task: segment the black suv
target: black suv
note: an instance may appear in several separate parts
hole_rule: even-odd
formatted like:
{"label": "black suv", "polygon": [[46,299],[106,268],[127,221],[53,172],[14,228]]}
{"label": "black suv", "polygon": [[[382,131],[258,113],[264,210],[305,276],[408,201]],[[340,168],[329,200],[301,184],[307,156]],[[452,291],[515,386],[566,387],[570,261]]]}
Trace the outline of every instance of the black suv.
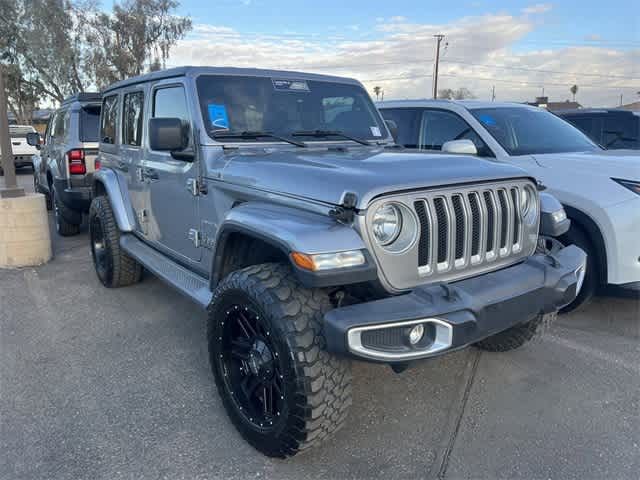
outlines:
{"label": "black suv", "polygon": [[606,149],[640,149],[640,112],[636,112],[614,109],[581,109],[556,112],[555,113],[581,130],[594,141]]}

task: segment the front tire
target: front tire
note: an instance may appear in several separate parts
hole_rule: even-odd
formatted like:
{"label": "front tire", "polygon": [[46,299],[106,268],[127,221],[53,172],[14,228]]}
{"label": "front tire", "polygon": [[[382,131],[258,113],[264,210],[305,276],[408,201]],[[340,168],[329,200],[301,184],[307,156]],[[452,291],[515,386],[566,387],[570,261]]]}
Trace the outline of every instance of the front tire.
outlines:
{"label": "front tire", "polygon": [[494,335],[474,344],[479,349],[492,352],[504,352],[516,349],[522,346],[533,338],[542,326],[544,320],[552,318],[555,314],[550,317],[539,315],[533,319],[525,323],[514,326],[504,331]]}
{"label": "front tire", "polygon": [[350,362],[336,357],[324,350],[324,339],[321,332],[323,315],[331,306],[327,294],[321,290],[304,288],[296,282],[289,267],[281,264],[263,264],[234,271],[219,283],[210,305],[207,332],[211,367],[225,408],[236,428],[252,446],[267,456],[286,457],[315,446],[328,438],[344,425],[351,402],[351,383]]}
{"label": "front tire", "polygon": [[567,313],[587,305],[591,300],[597,291],[599,281],[596,252],[591,242],[580,227],[572,223],[570,230],[559,239],[565,245],[575,245],[582,249],[587,255],[587,262],[585,275],[581,289],[575,300],[560,310],[560,313]]}
{"label": "front tire", "polygon": [[89,215],[89,228],[92,256],[97,275],[103,285],[109,288],[115,288],[134,284],[140,281],[142,276],[142,266],[120,248],[120,231],[118,227],[108,198],[104,196],[97,196],[91,203]]}

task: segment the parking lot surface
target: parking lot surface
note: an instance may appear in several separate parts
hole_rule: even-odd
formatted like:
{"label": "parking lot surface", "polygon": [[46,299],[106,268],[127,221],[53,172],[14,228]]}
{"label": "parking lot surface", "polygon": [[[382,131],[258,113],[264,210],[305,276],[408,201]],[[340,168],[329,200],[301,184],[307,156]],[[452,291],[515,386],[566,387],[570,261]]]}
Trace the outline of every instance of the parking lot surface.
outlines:
{"label": "parking lot surface", "polygon": [[[42,267],[0,271],[0,479],[259,478],[487,478],[636,479],[640,468],[640,302],[634,298],[600,297],[583,311],[560,318],[543,337],[512,353],[492,354],[469,349],[421,363],[397,376],[387,367],[354,362],[354,403],[348,425],[325,447],[284,461],[264,458],[243,441],[231,425],[218,398],[208,364],[203,311],[150,275],[134,287],[107,290],[98,283],[90,257],[85,229],[78,237],[62,238],[53,234],[55,259]],[[19,181],[28,186],[32,176],[22,173]]]}

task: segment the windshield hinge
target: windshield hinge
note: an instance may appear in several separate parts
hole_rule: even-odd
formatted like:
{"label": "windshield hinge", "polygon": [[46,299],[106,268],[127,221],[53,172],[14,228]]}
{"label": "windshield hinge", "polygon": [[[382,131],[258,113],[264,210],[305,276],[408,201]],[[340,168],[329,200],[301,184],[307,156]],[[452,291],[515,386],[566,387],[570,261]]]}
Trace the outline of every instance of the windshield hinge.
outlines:
{"label": "windshield hinge", "polygon": [[329,211],[329,215],[333,218],[342,223],[352,223],[354,219],[356,213],[357,195],[352,192],[346,192],[343,196],[342,203]]}
{"label": "windshield hinge", "polygon": [[192,178],[188,178],[186,185],[187,190],[194,196],[202,195],[207,193],[207,189],[206,184],[198,179]]}

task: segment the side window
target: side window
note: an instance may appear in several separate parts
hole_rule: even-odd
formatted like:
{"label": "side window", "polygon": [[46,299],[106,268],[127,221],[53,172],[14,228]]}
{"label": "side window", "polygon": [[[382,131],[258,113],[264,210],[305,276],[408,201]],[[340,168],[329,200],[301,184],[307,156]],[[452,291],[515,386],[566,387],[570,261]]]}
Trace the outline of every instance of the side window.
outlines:
{"label": "side window", "polygon": [[59,111],[56,115],[54,120],[52,136],[57,140],[55,141],[61,142],[64,140],[65,132],[65,125],[68,121],[68,116],[67,111]]}
{"label": "side window", "polygon": [[101,117],[100,139],[103,143],[114,144],[116,140],[117,120],[117,113],[118,95],[112,95],[104,98],[103,103]]}
{"label": "side window", "polygon": [[638,141],[638,130],[635,116],[631,114],[626,114],[609,114],[604,117],[603,134],[603,146],[606,148],[622,149],[627,148],[635,148]]}
{"label": "side window", "polygon": [[591,137],[597,141],[601,140],[593,138],[594,133],[593,128],[594,119],[590,116],[586,116],[569,116],[564,118],[587,135]]}
{"label": "side window", "polygon": [[424,110],[422,117],[422,121],[419,140],[420,149],[427,150],[441,150],[444,143],[454,140],[468,139],[472,141],[476,147],[479,156],[494,156],[488,147],[475,131],[459,116],[451,112],[436,110]]}
{"label": "side window", "polygon": [[45,144],[46,144],[50,143],[53,136],[53,126],[54,128],[56,114],[52,113],[47,124],[47,125],[44,138],[45,138]]}
{"label": "side window", "polygon": [[133,92],[124,95],[123,106],[123,118],[122,145],[141,146],[143,121],[144,92]]}
{"label": "side window", "polygon": [[398,129],[398,143],[408,148],[418,148],[418,142],[421,114],[421,109],[403,108],[397,109],[384,109],[380,111],[385,120],[390,120],[395,122]]}
{"label": "side window", "polygon": [[172,86],[174,87],[161,88],[155,91],[153,106],[153,117],[166,118],[179,118],[190,123],[184,88],[181,86]]}

